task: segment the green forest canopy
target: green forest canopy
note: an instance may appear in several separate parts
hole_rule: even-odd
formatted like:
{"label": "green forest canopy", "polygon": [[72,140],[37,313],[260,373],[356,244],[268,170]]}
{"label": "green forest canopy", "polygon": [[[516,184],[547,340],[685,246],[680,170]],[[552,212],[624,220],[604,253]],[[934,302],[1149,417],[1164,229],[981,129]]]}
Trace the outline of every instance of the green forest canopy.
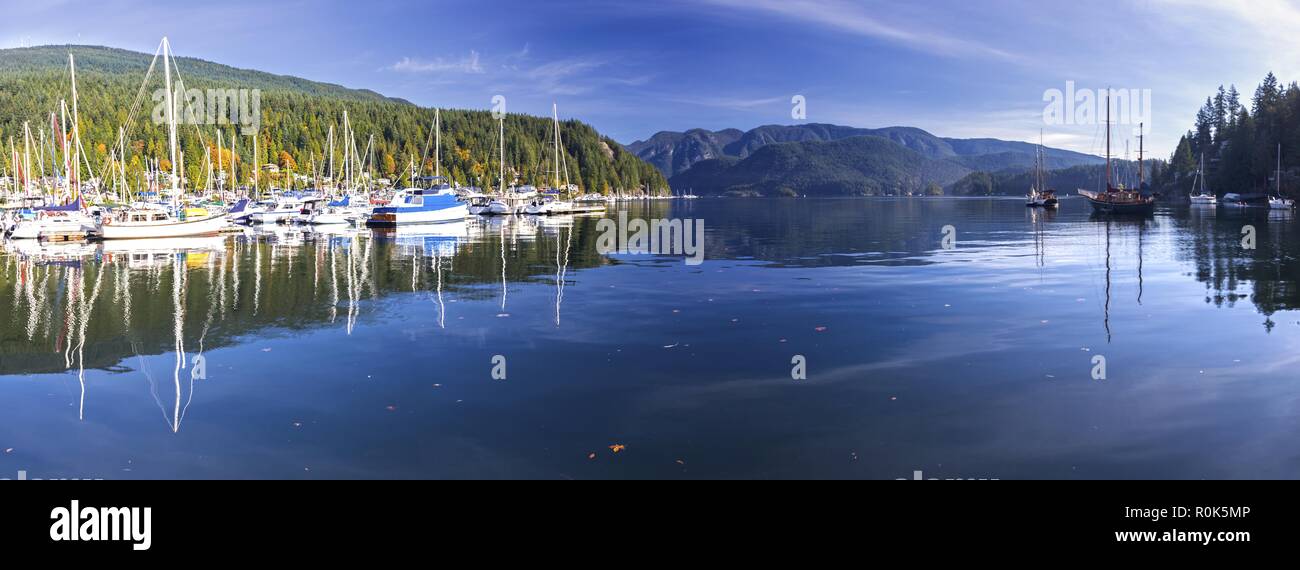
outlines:
{"label": "green forest canopy", "polygon": [[1169,167],[1156,182],[1170,192],[1185,195],[1193,191],[1192,182],[1203,155],[1205,164],[1207,190],[1221,194],[1228,192],[1243,193],[1273,192],[1276,183],[1274,175],[1278,162],[1278,145],[1281,145],[1282,194],[1294,196],[1300,185],[1300,129],[1300,90],[1295,81],[1284,87],[1271,71],[1256,89],[1250,101],[1244,101],[1235,86],[1219,87],[1198,112],[1192,129],[1182,136],[1170,160]]}
{"label": "green forest canopy", "polygon": [[[258,164],[272,163],[299,174],[310,174],[313,161],[318,165],[326,161],[328,128],[335,126],[337,165],[342,155],[341,133],[345,109],[356,136],[357,153],[363,153],[371,133],[375,138],[375,175],[405,182],[409,161],[423,157],[434,118],[434,110],[367,91],[231,67],[191,58],[175,58],[186,89],[261,89]],[[0,141],[5,147],[3,163],[8,173],[13,171],[8,149],[10,138],[21,153],[24,121],[30,122],[34,138],[42,127],[50,140],[49,112],[58,112],[60,100],[71,100],[68,53],[76,55],[81,141],[97,174],[106,163],[147,71],[153,56],[119,49],[88,46],[49,46],[0,50]],[[636,192],[650,187],[654,193],[668,193],[668,183],[657,170],[581,121],[562,121],[563,150],[570,180],[585,192]],[[441,110],[443,175],[463,185],[496,186],[498,165],[498,124],[488,110]],[[507,184],[516,173],[522,183],[550,184],[552,168],[551,119],[509,113],[504,121]],[[167,128],[151,121],[152,93],[163,86],[161,61],[147,88],[141,112],[126,140],[128,181],[145,168],[146,160],[167,159]],[[199,132],[209,146],[216,146],[216,132],[220,127],[229,160],[229,143],[238,125],[185,126],[180,131],[184,168],[191,185],[203,183],[206,167]],[[242,184],[252,179],[253,138],[240,135],[237,147],[238,178]],[[425,173],[432,173],[433,156],[428,157]]]}

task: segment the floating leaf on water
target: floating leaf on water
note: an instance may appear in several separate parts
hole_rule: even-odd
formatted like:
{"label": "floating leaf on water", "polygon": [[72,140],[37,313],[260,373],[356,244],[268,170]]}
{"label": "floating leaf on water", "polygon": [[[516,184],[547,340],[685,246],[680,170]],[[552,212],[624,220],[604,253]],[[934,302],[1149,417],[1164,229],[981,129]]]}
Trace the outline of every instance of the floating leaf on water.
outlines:
{"label": "floating leaf on water", "polygon": [[624,450],[626,446],[622,444],[616,444],[608,446],[612,451],[617,454]]}
{"label": "floating leaf on water", "polygon": [[597,456],[598,455],[594,452],[590,452],[592,453],[589,453],[588,458],[590,460],[595,460]]}
{"label": "floating leaf on water", "polygon": [[826,332],[829,328],[825,326],[818,326],[813,329],[817,332]]}
{"label": "floating leaf on water", "polygon": [[393,412],[397,410],[397,406],[395,405],[387,405],[385,409],[390,412]]}

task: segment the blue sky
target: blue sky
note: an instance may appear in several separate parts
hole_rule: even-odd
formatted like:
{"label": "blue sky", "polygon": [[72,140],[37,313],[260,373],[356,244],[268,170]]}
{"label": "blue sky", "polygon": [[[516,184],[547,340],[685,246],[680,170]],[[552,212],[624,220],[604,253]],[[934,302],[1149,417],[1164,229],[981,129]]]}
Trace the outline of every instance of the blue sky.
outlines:
{"label": "blue sky", "polygon": [[[1044,125],[1044,92],[1074,82],[1078,89],[1151,89],[1149,151],[1166,156],[1203,101],[1221,83],[1236,83],[1247,97],[1270,69],[1286,82],[1300,78],[1300,60],[1291,56],[1300,41],[1300,3],[1285,0],[989,1],[700,0],[610,1],[599,0],[517,1],[189,1],[7,2],[0,20],[0,47],[73,43],[108,45],[152,53],[162,35],[170,36],[177,54],[382,92],[428,106],[488,108],[493,94],[506,95],[510,111],[548,115],[553,100],[564,117],[578,117],[625,144],[663,130],[791,124],[791,97],[805,96],[808,120],[865,127],[918,126],[941,136],[1037,140],[1041,128],[1049,145],[1094,153],[1102,152],[1098,125]],[[1117,134],[1116,151],[1120,155],[1129,129]]]}

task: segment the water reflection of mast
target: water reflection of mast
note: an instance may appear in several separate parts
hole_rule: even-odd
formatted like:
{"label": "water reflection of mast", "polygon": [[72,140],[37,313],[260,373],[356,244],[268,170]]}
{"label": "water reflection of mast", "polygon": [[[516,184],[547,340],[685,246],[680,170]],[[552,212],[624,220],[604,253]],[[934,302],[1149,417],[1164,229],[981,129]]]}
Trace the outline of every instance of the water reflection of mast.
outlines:
{"label": "water reflection of mast", "polygon": [[[255,250],[254,263],[254,274],[253,311],[254,317],[258,314],[260,306],[261,276],[261,265],[262,251],[261,242],[259,241],[253,244]],[[272,270],[274,266],[274,251],[271,256]]]}
{"label": "water reflection of mast", "polygon": [[504,225],[502,223],[500,233],[502,272],[502,285],[501,310],[504,311],[506,307],[507,290],[506,273],[506,258],[505,254]]}
{"label": "water reflection of mast", "polygon": [[[78,377],[80,388],[79,411],[79,420],[84,420],[84,408],[86,388],[85,379],[84,352],[87,336],[89,320],[95,304],[101,293],[105,268],[102,264],[98,270],[94,287],[89,301],[81,303],[80,310],[77,351],[78,365]],[[84,269],[80,269],[78,273],[84,273]]]}
{"label": "water reflection of mast", "polygon": [[1110,227],[1111,223],[1109,219],[1105,223],[1105,291],[1104,314],[1104,326],[1107,336],[1107,342],[1110,343],[1112,337],[1109,322],[1109,309],[1111,298],[1111,265],[1110,242]]}
{"label": "water reflection of mast", "polygon": [[438,320],[440,328],[445,328],[445,306],[442,291],[442,261],[440,248],[435,247],[434,252],[434,262],[436,265],[436,273],[437,277],[436,284],[436,296],[439,308],[439,318]]}
{"label": "water reflection of mast", "polygon": [[[567,268],[573,230],[573,227],[570,227],[563,254],[563,260],[561,263],[560,240],[560,235],[557,233],[557,245],[556,249],[557,263],[556,284],[555,321],[557,328],[560,324],[561,306],[567,274]],[[563,233],[563,227],[559,232]]]}
{"label": "water reflection of mast", "polygon": [[172,428],[174,433],[178,433],[181,417],[181,395],[182,391],[179,376],[180,370],[186,368],[186,363],[183,334],[184,328],[184,306],[183,302],[184,282],[186,275],[184,267],[183,255],[176,254],[173,261],[173,285],[174,325],[176,354],[174,372],[174,381],[175,395]]}
{"label": "water reflection of mast", "polygon": [[331,278],[330,284],[331,288],[330,317],[330,322],[334,323],[336,319],[339,299],[337,281],[337,265],[335,252],[336,248],[331,238],[329,245],[329,250],[328,254],[330,266]]}
{"label": "water reflection of mast", "polygon": [[1138,268],[1137,272],[1138,278],[1138,294],[1137,301],[1140,306],[1142,303],[1143,289],[1144,285],[1143,278],[1143,238],[1145,226],[1145,221],[1140,221],[1138,228]]}

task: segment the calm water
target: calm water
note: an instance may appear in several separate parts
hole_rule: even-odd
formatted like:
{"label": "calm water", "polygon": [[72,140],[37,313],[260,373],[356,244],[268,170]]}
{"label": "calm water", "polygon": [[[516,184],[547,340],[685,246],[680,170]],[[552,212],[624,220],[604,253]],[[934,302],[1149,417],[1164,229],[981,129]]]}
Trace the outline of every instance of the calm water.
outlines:
{"label": "calm water", "polygon": [[[1300,234],[1291,215],[1164,208],[1148,221],[1092,221],[1084,201],[1066,200],[1057,214],[1028,210],[1018,200],[880,199],[872,200],[718,200],[619,206],[635,217],[704,219],[706,262],[691,267],[681,257],[598,254],[596,217],[478,221],[439,228],[437,234],[307,233],[285,229],[225,238],[81,246],[7,245],[0,257],[0,477],[199,478],[681,478],[900,478],[919,470],[929,477],[1056,478],[1293,478],[1300,470],[1300,381]],[[791,380],[793,356],[806,357],[808,379]],[[1255,227],[1259,249],[1242,249],[1242,226]],[[940,247],[946,225],[957,229],[955,250]],[[1106,358],[1106,380],[1092,379],[1097,354]],[[505,357],[505,380],[492,379],[495,355]]]}

